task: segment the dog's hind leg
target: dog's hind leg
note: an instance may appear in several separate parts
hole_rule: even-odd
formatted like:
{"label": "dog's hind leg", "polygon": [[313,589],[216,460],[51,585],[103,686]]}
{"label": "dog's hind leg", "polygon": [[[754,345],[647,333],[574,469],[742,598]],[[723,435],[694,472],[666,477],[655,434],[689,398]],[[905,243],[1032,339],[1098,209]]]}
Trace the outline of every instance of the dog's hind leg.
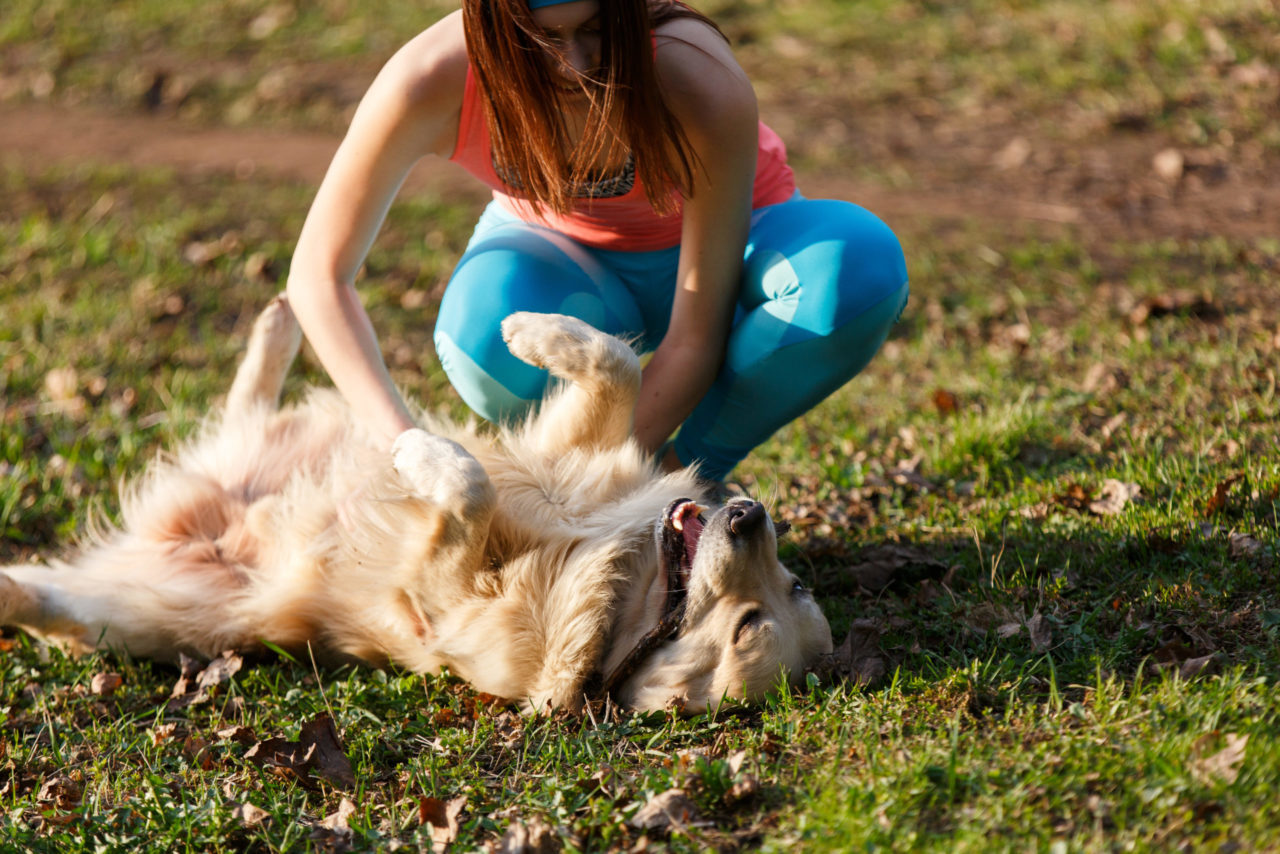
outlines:
{"label": "dog's hind leg", "polygon": [[[164,625],[165,605],[162,592],[117,576],[105,577],[63,564],[51,566],[12,566],[0,568],[0,624],[20,627],[79,654],[97,648],[114,648],[141,656],[169,660],[176,658],[179,647],[175,633]],[[190,644],[180,647],[189,651],[196,649]]]}
{"label": "dog's hind leg", "polygon": [[574,448],[605,448],[619,446],[631,435],[635,403],[639,394],[641,371],[638,357],[623,341],[600,331],[575,318],[559,315],[519,312],[507,317],[502,324],[503,335],[513,354],[527,362],[547,369],[554,376],[567,381],[565,387],[545,400],[533,428],[532,439],[539,450],[550,455],[560,454]]}
{"label": "dog's hind leg", "polygon": [[256,406],[267,405],[274,408],[278,403],[285,376],[300,347],[302,336],[301,330],[285,296],[281,294],[273,299],[256,319],[244,359],[236,374],[225,405],[226,417],[234,419]]}

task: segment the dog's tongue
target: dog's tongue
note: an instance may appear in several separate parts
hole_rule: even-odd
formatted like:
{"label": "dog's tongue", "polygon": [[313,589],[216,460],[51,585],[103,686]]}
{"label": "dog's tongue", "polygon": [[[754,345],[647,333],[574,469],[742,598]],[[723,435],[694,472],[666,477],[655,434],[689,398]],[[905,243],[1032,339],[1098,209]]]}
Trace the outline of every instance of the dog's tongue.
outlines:
{"label": "dog's tongue", "polygon": [[703,508],[693,501],[689,501],[677,508],[673,515],[673,519],[684,540],[686,557],[688,565],[692,565],[704,525],[699,516]]}

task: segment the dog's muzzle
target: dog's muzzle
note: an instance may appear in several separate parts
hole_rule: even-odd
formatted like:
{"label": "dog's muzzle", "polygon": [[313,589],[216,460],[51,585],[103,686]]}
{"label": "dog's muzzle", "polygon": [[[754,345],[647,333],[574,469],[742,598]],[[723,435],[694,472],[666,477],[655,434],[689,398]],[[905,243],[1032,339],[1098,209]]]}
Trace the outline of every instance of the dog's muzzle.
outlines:
{"label": "dog's muzzle", "polygon": [[662,643],[679,635],[683,623],[686,607],[690,572],[705,522],[702,513],[704,508],[691,499],[681,498],[670,503],[664,512],[661,542],[662,571],[666,574],[666,594],[662,614],[657,625],[640,639],[628,655],[603,679],[597,671],[586,691],[589,700],[602,700],[615,693],[620,686],[634,674],[644,660]]}

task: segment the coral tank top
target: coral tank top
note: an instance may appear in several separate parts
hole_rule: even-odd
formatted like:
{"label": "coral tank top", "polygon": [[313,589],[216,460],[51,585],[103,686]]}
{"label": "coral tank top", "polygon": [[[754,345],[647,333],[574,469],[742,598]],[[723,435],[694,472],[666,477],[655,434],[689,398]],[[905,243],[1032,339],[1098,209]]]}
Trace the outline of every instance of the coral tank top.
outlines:
{"label": "coral tank top", "polygon": [[[488,129],[473,71],[468,67],[455,150],[449,158],[493,190],[493,196],[503,207],[522,220],[548,226],[585,245],[608,250],[647,251],[669,248],[680,243],[682,222],[679,191],[672,189],[678,209],[670,215],[660,216],[650,206],[644,189],[630,162],[621,174],[591,186],[590,194],[577,196],[569,213],[562,215],[543,209],[525,199],[499,176],[494,167]],[[776,133],[761,121],[759,128],[759,149],[753,195],[753,208],[786,201],[795,193],[794,175],[786,162],[785,146]]]}

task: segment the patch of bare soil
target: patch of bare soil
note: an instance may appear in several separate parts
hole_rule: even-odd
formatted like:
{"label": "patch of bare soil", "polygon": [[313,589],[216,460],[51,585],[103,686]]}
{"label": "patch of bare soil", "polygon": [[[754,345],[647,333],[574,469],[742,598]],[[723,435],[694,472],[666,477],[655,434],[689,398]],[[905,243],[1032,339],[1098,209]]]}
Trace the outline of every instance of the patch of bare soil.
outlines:
{"label": "patch of bare soil", "polygon": [[[901,188],[828,170],[800,172],[800,187],[809,195],[851,199],[873,210],[897,227],[965,220],[1061,224],[1098,238],[1204,237],[1251,238],[1280,234],[1280,163],[1257,147],[1177,149],[1155,131],[1100,128],[1094,134],[1067,137],[981,116],[927,120],[897,114],[863,115],[827,146],[849,151],[850,162],[879,173],[907,176]],[[340,140],[334,133],[197,126],[163,114],[106,112],[80,107],[10,102],[0,106],[0,158],[22,165],[87,162],[169,167],[192,173],[231,174],[247,180],[256,176],[318,184]],[[428,158],[415,169],[405,188],[412,192],[426,190],[479,202],[487,193],[452,164]],[[764,104],[765,116],[784,133],[793,128],[801,142],[792,146],[803,153],[804,132],[822,116],[787,114],[781,105]]]}

